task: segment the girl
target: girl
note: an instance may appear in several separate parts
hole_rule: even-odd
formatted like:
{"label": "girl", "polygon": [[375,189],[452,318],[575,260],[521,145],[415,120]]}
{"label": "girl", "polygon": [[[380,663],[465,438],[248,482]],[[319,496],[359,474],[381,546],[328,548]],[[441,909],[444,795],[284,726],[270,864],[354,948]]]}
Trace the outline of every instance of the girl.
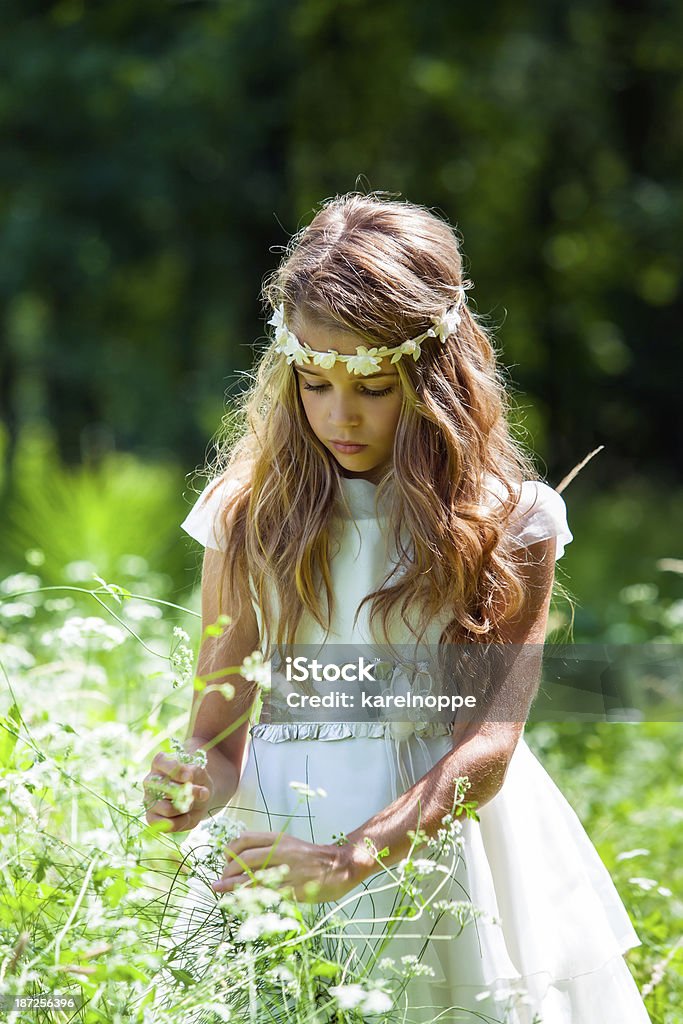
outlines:
{"label": "girl", "polygon": [[[506,392],[490,339],[469,306],[454,229],[421,206],[352,193],[324,203],[310,224],[293,238],[278,269],[265,281],[264,298],[275,333],[246,399],[243,435],[220,455],[212,480],[182,525],[205,546],[201,607],[205,626],[227,610],[232,623],[222,637],[203,642],[197,672],[236,665],[258,648],[266,658],[292,644],[412,644],[417,654],[455,644],[542,645],[546,631],[555,563],[571,539],[562,498],[541,480],[508,429]],[[465,818],[461,834],[461,862],[446,898],[469,898],[482,916],[458,923],[453,917],[402,922],[385,953],[418,955],[431,972],[412,978],[396,1014],[407,1021],[504,1020],[512,1024],[647,1024],[648,1016],[622,954],[639,941],[610,878],[574,812],[526,745],[523,714],[491,715],[505,721],[339,722],[248,722],[256,689],[233,674],[234,700],[212,691],[200,702],[186,750],[200,750],[220,734],[203,770],[157,754],[152,773],[193,784],[193,805],[183,814],[163,799],[148,810],[148,821],[169,819],[171,831],[190,830],[216,808],[247,826],[226,848],[226,868],[212,888],[222,894],[250,882],[245,868],[288,864],[287,882],[300,902],[334,902],[355,893],[357,919],[387,916],[379,864],[365,838],[395,866],[409,853],[411,829],[435,836],[453,805],[455,779],[467,777],[480,819]],[[502,695],[527,711],[522,682],[509,673]],[[292,780],[323,791],[302,814]],[[370,927],[364,921],[355,934],[361,961]],[[187,906],[202,903],[196,888]]]}

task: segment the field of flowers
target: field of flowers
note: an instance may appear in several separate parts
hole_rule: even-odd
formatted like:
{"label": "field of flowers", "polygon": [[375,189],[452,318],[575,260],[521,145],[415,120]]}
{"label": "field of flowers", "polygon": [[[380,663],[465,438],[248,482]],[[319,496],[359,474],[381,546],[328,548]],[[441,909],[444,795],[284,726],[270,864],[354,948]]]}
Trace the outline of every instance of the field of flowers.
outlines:
{"label": "field of flowers", "polygon": [[[430,970],[416,958],[391,959],[378,941],[367,964],[351,963],[342,923],[327,904],[296,904],[275,890],[276,873],[264,871],[257,886],[213,899],[208,920],[192,939],[176,946],[172,926],[189,886],[217,878],[226,830],[215,827],[205,848],[194,848],[185,835],[166,835],[146,825],[141,784],[154,754],[184,737],[193,687],[206,685],[193,674],[200,637],[199,590],[194,587],[183,607],[173,601],[170,580],[136,552],[145,546],[103,552],[74,527],[69,543],[87,549],[88,557],[62,561],[38,547],[23,547],[24,566],[0,579],[0,865],[0,1019],[12,1022],[73,1021],[82,1024],[185,1024],[192,1021],[380,1022],[401,1019],[401,996],[407,980]],[[528,741],[576,810],[613,877],[643,943],[627,957],[654,1024],[678,1024],[683,1000],[683,746],[678,723],[538,724],[528,726]],[[437,841],[416,835],[412,855],[380,879],[396,891],[397,915],[451,916],[454,936],[478,908],[442,900],[434,884],[435,860],[457,864],[461,815],[471,813],[464,788]],[[681,642],[680,600],[664,599],[641,587],[623,593],[623,621],[660,639]],[[63,1009],[39,1003],[48,992],[65,998]],[[300,799],[325,799],[300,785]],[[34,996],[35,1005],[15,1001]]]}

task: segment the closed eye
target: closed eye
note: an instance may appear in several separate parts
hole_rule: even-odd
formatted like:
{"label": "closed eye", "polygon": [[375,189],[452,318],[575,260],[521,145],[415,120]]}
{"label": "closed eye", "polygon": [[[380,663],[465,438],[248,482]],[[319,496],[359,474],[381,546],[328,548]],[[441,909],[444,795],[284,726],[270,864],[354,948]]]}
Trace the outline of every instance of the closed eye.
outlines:
{"label": "closed eye", "polygon": [[[389,386],[381,390],[373,390],[363,387],[362,392],[368,396],[377,397],[385,396],[393,391],[393,387]],[[304,382],[303,389],[313,392],[321,392],[326,389],[330,385],[312,386]]]}

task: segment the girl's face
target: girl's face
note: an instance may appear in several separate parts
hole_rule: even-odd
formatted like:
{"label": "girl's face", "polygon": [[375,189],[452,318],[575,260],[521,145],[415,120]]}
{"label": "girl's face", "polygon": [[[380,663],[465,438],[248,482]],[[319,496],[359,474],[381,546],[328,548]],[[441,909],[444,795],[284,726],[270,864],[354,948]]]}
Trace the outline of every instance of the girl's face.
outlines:
{"label": "girl's face", "polygon": [[[394,438],[402,403],[402,390],[398,373],[388,357],[381,361],[379,372],[366,376],[349,373],[345,363],[338,362],[329,370],[311,363],[300,365],[292,364],[297,377],[300,396],[310,427],[318,439],[331,453],[348,476],[359,476],[376,483],[392,458]],[[366,343],[357,336],[318,326],[315,322],[299,316],[296,334],[300,341],[321,352],[334,349],[341,355],[355,355],[357,346]],[[361,445],[360,449],[346,450],[335,445],[335,441]]]}

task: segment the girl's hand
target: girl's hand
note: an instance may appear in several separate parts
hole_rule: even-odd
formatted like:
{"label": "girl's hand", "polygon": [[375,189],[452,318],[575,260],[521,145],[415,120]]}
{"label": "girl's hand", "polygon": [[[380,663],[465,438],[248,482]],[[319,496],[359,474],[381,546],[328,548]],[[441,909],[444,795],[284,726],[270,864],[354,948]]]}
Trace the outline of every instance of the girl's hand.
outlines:
{"label": "girl's hand", "polygon": [[254,883],[247,871],[287,864],[290,870],[278,887],[300,902],[311,903],[334,901],[344,897],[356,884],[341,848],[333,844],[328,845],[314,844],[283,834],[268,832],[245,831],[225,847],[225,855],[228,863],[220,879],[212,884],[212,888],[219,894],[231,891],[238,886]]}
{"label": "girl's hand", "polygon": [[149,824],[160,821],[166,821],[170,824],[163,832],[176,832],[192,830],[207,814],[213,794],[213,784],[206,769],[182,763],[176,759],[159,752],[153,759],[150,773],[143,779],[144,803],[146,810],[146,819]]}

